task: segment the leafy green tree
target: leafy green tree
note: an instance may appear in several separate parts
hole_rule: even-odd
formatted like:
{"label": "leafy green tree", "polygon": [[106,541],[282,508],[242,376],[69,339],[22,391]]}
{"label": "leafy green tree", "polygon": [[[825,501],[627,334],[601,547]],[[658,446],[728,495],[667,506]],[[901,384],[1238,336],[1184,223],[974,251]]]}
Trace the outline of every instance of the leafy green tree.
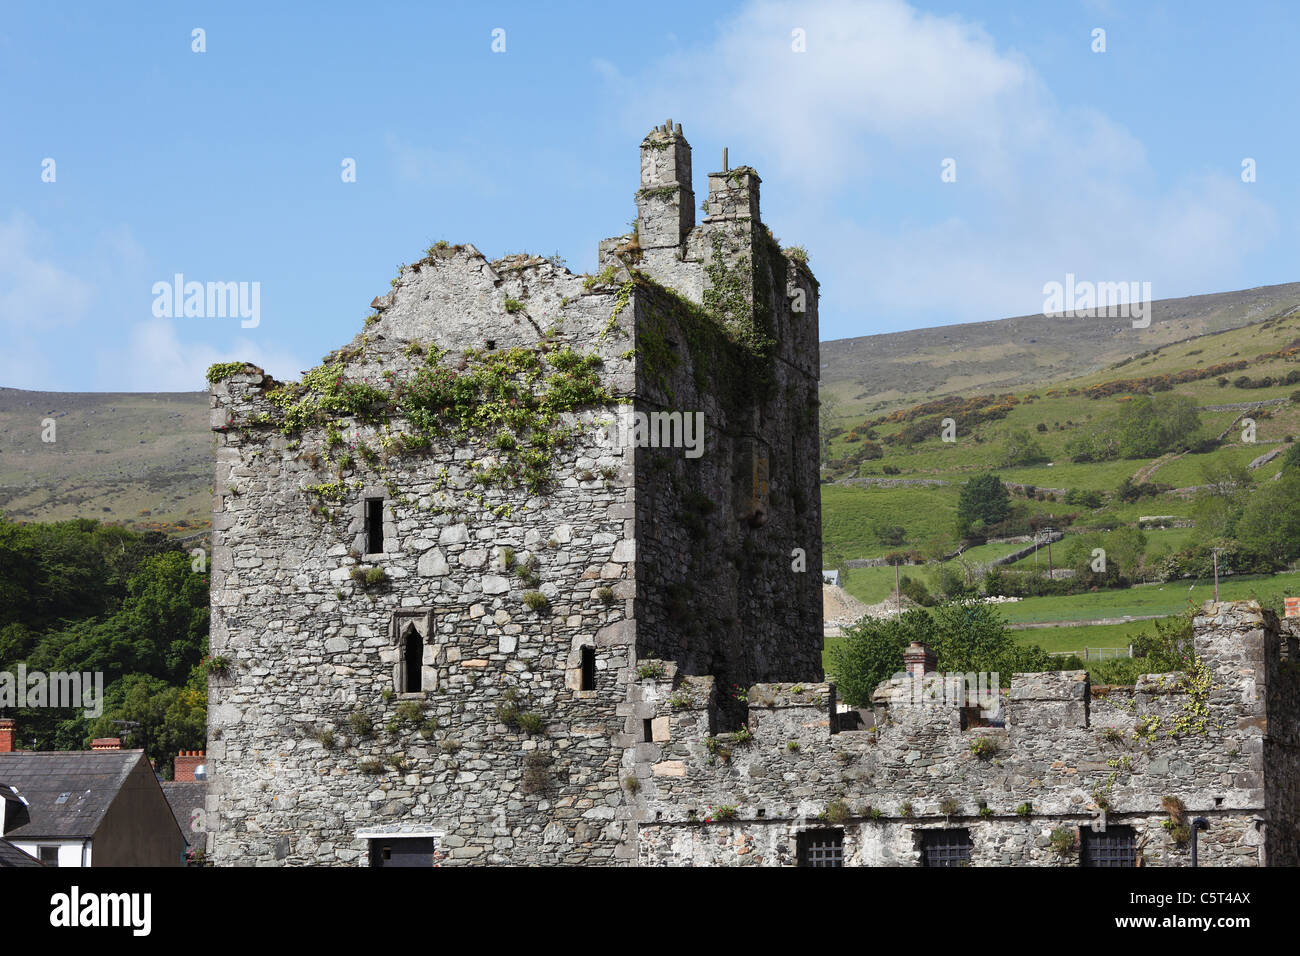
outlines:
{"label": "leafy green tree", "polygon": [[842,698],[852,706],[866,706],[875,687],[903,669],[903,653],[911,642],[927,643],[936,654],[938,671],[998,673],[1001,684],[1009,684],[1011,674],[1052,669],[1054,660],[1037,645],[1020,646],[998,611],[986,603],[967,600],[940,605],[927,611],[914,609],[895,618],[881,619],[866,618],[846,631],[846,636],[830,648],[830,669]]}
{"label": "leafy green tree", "polygon": [[1201,425],[1198,408],[1194,400],[1184,395],[1170,394],[1153,397],[1139,395],[1121,406],[1116,426],[1120,456],[1126,458],[1152,458],[1185,445],[1200,431]]}
{"label": "leafy green tree", "polygon": [[997,475],[985,474],[970,479],[961,486],[957,510],[957,533],[959,537],[967,537],[974,531],[1003,521],[1010,512],[1010,494]]}
{"label": "leafy green tree", "polygon": [[[0,666],[11,669],[24,662],[29,670],[102,673],[106,698],[122,699],[143,677],[178,691],[193,675],[205,651],[208,625],[208,576],[191,571],[189,555],[162,535],[138,533],[86,519],[52,523],[17,524],[0,518]],[[82,711],[43,707],[18,711],[23,746],[35,749],[82,749],[91,735],[90,724]],[[202,715],[195,716],[191,692],[183,700],[171,723],[189,725],[188,747],[202,747]]]}
{"label": "leafy green tree", "polygon": [[932,610],[935,626],[932,648],[936,651],[938,668],[943,671],[980,671],[1001,673],[1003,684],[1008,684],[1012,673],[1051,669],[1052,659],[1036,645],[1018,645],[1001,612],[994,606],[977,600],[964,600],[939,606]]}
{"label": "leafy green tree", "polygon": [[845,629],[845,636],[829,649],[830,666],[840,697],[852,706],[866,706],[870,704],[872,691],[883,681],[902,670],[904,651],[912,641],[931,642],[934,634],[934,619],[924,610],[914,609],[892,618],[864,618],[855,625]]}
{"label": "leafy green tree", "polygon": [[115,683],[108,694],[104,714],[87,728],[87,740],[100,736],[122,736],[125,746],[142,748],[165,774],[173,756],[180,750],[204,749],[206,736],[206,674],[201,666],[194,668],[185,686],[175,686],[148,675],[132,674]]}
{"label": "leafy green tree", "polygon": [[1089,667],[1091,680],[1096,684],[1134,685],[1141,674],[1189,671],[1195,659],[1193,621],[1197,611],[1191,609],[1188,613],[1154,621],[1152,630],[1143,632],[1132,639],[1133,657],[1104,661]]}
{"label": "leafy green tree", "polygon": [[979,588],[971,581],[968,567],[959,559],[935,565],[934,570],[930,572],[930,590],[947,600],[956,600],[974,595]]}
{"label": "leafy green tree", "polygon": [[1218,544],[1235,536],[1237,524],[1255,487],[1253,476],[1245,465],[1213,460],[1202,467],[1202,486],[1193,500],[1192,512],[1195,526],[1193,537],[1196,543],[1208,546]]}
{"label": "leafy green tree", "polygon": [[1082,463],[1113,460],[1119,456],[1119,443],[1112,423],[1108,422],[1085,429],[1067,441],[1065,450],[1073,462]]}
{"label": "leafy green tree", "polygon": [[44,654],[38,654],[48,670],[86,670],[103,672],[108,683],[130,673],[143,673],[179,683],[200,660],[208,626],[207,577],[192,572],[187,554],[175,552],[146,558],[128,584],[128,594],[121,608],[107,619],[80,622],[57,638],[62,641],[51,663]]}
{"label": "leafy green tree", "polygon": [[1236,525],[1236,536],[1241,546],[1248,551],[1256,553],[1278,565],[1283,565],[1300,556],[1300,472],[1289,472],[1279,481],[1264,483],[1248,500]]}
{"label": "leafy green tree", "polygon": [[1282,460],[1282,467],[1283,471],[1287,471],[1300,472],[1300,442],[1294,442],[1288,449]]}
{"label": "leafy green tree", "polygon": [[1107,533],[1103,539],[1102,546],[1105,551],[1108,566],[1115,566],[1121,577],[1129,581],[1136,580],[1143,561],[1148,541],[1147,536],[1139,529],[1128,526],[1122,526]]}
{"label": "leafy green tree", "polygon": [[1036,464],[1049,460],[1042,446],[1027,429],[1011,430],[1005,438],[1002,458],[1000,467],[1012,467]]}

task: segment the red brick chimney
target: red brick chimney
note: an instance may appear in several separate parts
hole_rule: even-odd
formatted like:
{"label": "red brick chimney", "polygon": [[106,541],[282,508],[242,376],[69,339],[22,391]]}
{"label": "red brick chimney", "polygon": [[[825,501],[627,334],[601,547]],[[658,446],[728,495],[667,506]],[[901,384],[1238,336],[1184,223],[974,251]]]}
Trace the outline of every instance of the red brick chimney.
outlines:
{"label": "red brick chimney", "polygon": [[173,780],[175,782],[195,782],[195,768],[206,763],[205,751],[180,751],[175,758]]}
{"label": "red brick chimney", "polygon": [[937,656],[926,644],[913,641],[905,651],[903,657],[907,674],[912,677],[922,676],[935,671],[937,664]]}
{"label": "red brick chimney", "polygon": [[92,751],[114,751],[121,750],[121,742],[120,738],[96,738],[92,740]]}
{"label": "red brick chimney", "polygon": [[2,718],[0,721],[0,753],[11,753],[15,751],[16,735],[16,721],[11,718]]}

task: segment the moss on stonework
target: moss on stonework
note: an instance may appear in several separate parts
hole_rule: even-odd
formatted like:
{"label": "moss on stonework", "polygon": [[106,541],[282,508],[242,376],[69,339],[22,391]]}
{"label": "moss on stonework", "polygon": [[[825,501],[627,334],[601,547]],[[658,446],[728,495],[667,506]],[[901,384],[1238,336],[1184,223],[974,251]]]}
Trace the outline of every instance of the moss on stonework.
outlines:
{"label": "moss on stonework", "polygon": [[447,352],[428,346],[424,362],[409,379],[386,376],[390,388],[348,379],[344,362],[333,361],[304,374],[302,381],[279,386],[268,393],[268,399],[283,412],[281,430],[287,437],[309,427],[327,428],[327,445],[341,444],[341,435],[335,440],[340,417],[377,425],[399,417],[409,424],[411,434],[386,435],[385,450],[394,453],[428,451],[436,440],[494,447],[493,459],[476,466],[475,481],[481,485],[522,486],[535,493],[547,484],[555,451],[571,442],[575,431],[560,424],[562,414],[613,402],[599,378],[600,357],[547,346],[543,349],[516,348],[486,352],[467,350],[457,368],[442,363]]}
{"label": "moss on stonework", "polygon": [[740,408],[768,395],[774,380],[772,349],[775,343],[770,337],[746,333],[746,323],[728,321],[727,316],[693,303],[637,271],[633,280],[648,294],[646,306],[639,316],[637,332],[637,352],[643,377],[662,390],[670,404],[677,400],[669,385],[671,374],[681,365],[681,357],[674,349],[669,336],[669,319],[686,339],[685,345],[690,357],[697,391],[712,391],[728,408]]}
{"label": "moss on stonework", "polygon": [[224,363],[215,363],[209,367],[206,374],[207,380],[210,384],[214,384],[225,379],[255,367],[246,362],[228,362]]}
{"label": "moss on stonework", "polygon": [[643,188],[638,191],[638,195],[644,198],[651,199],[666,199],[673,198],[679,195],[681,188],[679,185],[668,185],[657,187],[649,187]]}

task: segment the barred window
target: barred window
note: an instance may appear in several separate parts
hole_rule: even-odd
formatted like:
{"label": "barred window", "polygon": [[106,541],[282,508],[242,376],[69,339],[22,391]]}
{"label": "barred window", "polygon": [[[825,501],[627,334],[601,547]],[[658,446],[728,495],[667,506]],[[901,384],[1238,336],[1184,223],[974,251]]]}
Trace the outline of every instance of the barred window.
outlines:
{"label": "barred window", "polygon": [[1120,826],[1110,826],[1103,833],[1085,827],[1081,832],[1081,865],[1088,867],[1136,867],[1136,856],[1135,835],[1132,827]]}
{"label": "barred window", "polygon": [[922,865],[926,867],[956,867],[969,865],[971,860],[971,842],[969,829],[934,829],[920,831],[921,841]]}
{"label": "barred window", "polygon": [[843,829],[818,829],[804,831],[797,834],[797,845],[798,865],[802,867],[840,867],[844,866],[843,847]]}

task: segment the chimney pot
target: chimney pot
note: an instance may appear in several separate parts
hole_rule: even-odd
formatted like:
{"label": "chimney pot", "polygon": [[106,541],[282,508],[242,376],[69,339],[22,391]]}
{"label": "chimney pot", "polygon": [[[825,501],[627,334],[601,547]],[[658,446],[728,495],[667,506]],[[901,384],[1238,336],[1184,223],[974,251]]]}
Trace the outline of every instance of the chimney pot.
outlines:
{"label": "chimney pot", "polygon": [[205,763],[205,750],[196,750],[194,751],[182,751],[178,753],[174,761],[173,782],[192,782],[196,780],[195,769]]}
{"label": "chimney pot", "polygon": [[905,651],[903,656],[906,671],[909,676],[922,675],[936,671],[937,666],[937,655],[926,644],[913,641]]}

